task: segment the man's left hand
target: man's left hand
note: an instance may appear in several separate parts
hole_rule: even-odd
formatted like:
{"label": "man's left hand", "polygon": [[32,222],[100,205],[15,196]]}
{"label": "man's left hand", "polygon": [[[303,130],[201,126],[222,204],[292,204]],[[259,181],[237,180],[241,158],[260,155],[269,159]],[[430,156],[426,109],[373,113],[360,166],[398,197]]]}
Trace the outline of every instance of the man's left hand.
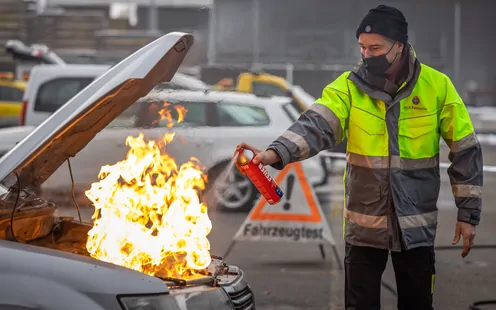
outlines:
{"label": "man's left hand", "polygon": [[452,244],[454,245],[458,243],[460,239],[460,236],[463,236],[463,247],[461,256],[464,258],[468,255],[473,245],[473,242],[476,235],[476,229],[475,225],[465,222],[458,221],[456,224],[455,235]]}

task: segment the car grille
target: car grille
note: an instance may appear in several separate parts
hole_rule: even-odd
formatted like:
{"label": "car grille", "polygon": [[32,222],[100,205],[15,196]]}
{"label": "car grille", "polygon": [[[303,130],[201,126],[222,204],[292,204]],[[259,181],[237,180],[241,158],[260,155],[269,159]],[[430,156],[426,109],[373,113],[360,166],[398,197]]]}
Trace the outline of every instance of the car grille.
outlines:
{"label": "car grille", "polygon": [[237,292],[229,293],[229,295],[233,303],[236,310],[254,310],[255,308],[254,296],[249,286],[247,286],[242,290]]}

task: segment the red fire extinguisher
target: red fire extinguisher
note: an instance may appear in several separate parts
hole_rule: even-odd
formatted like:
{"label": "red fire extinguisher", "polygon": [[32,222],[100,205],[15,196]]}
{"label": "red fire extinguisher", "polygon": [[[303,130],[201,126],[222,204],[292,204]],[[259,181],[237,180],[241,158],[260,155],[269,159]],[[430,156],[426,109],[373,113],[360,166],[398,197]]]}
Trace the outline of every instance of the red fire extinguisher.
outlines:
{"label": "red fire extinguisher", "polygon": [[236,151],[233,157],[239,170],[247,176],[269,204],[275,204],[279,202],[283,196],[283,192],[282,191],[271,176],[262,163],[254,164],[253,161],[255,154],[253,151],[241,148]]}

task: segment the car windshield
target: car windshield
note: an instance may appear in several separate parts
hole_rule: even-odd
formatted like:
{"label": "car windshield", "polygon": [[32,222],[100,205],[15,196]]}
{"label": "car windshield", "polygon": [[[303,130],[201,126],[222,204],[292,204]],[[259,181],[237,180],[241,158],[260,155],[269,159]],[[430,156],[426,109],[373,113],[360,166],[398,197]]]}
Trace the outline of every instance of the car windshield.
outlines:
{"label": "car windshield", "polygon": [[300,114],[300,113],[291,102],[289,102],[283,105],[283,109],[288,117],[291,121],[292,122],[294,122],[299,118]]}
{"label": "car windshield", "polygon": [[301,86],[297,85],[296,85],[292,87],[291,90],[294,96],[300,100],[308,107],[310,107],[316,100],[316,98],[306,92]]}
{"label": "car windshield", "polygon": [[206,91],[212,88],[211,86],[196,78],[192,76],[185,74],[177,73],[170,82],[162,83],[158,84],[156,87],[157,90],[163,90],[167,89],[172,90],[199,90]]}

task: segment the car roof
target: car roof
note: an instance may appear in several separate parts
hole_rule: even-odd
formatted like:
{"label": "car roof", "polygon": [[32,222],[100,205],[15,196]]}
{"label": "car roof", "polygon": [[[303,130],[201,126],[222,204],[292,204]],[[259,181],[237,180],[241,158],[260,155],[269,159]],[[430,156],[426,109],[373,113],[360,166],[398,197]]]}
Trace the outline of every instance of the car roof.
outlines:
{"label": "car roof", "polygon": [[20,89],[25,90],[26,86],[27,86],[27,82],[22,80],[4,80],[0,79],[0,85],[5,86],[12,87]]}
{"label": "car roof", "polygon": [[[159,96],[171,100],[185,100],[190,101],[194,100],[212,102],[231,101],[231,100],[248,105],[263,105],[267,104],[276,105],[284,105],[291,101],[291,98],[274,96],[270,97],[262,97],[249,93],[222,91],[202,91],[180,90],[164,90],[159,92]],[[153,97],[158,94],[152,91],[148,96]]]}
{"label": "car roof", "polygon": [[32,72],[42,73],[45,71],[51,71],[55,69],[66,70],[78,70],[92,72],[99,72],[99,71],[103,73],[110,69],[111,65],[93,64],[69,64],[65,65],[57,64],[39,64],[32,67]]}
{"label": "car roof", "polygon": [[[69,70],[73,73],[86,73],[92,75],[98,76],[104,73],[113,66],[102,64],[68,64],[64,65],[56,64],[41,64],[33,66],[31,73],[31,77],[45,74],[47,72],[54,72],[54,70]],[[180,72],[176,72],[173,77],[171,81],[166,83],[174,83],[180,85],[188,85],[191,89],[196,90],[207,90],[211,88],[211,86],[197,78]],[[63,75],[61,77],[67,77],[69,76]]]}

